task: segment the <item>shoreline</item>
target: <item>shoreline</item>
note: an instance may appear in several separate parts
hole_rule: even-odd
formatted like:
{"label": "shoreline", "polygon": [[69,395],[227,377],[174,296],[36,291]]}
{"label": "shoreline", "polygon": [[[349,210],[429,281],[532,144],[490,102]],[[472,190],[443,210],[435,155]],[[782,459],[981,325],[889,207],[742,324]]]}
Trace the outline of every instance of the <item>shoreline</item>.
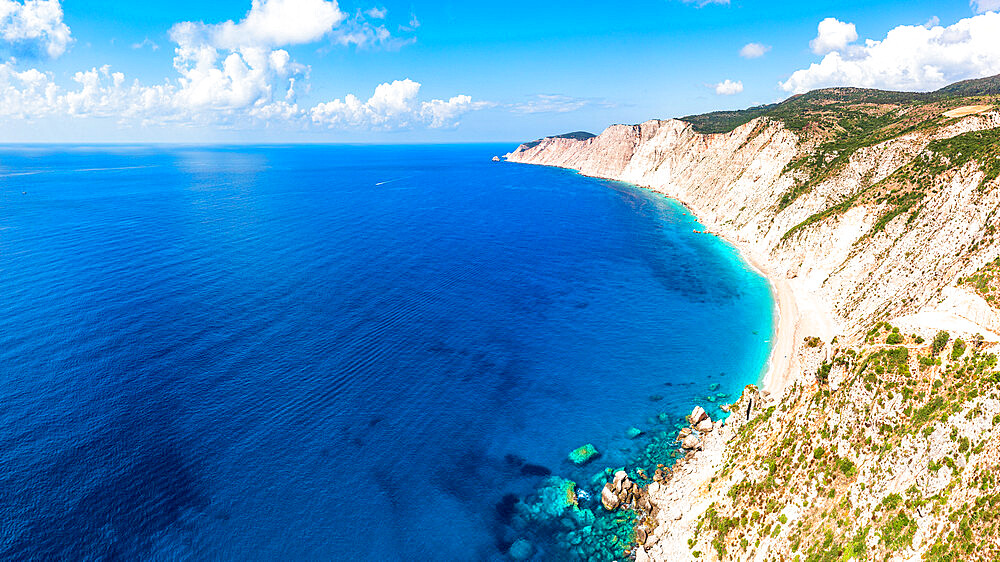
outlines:
{"label": "shoreline", "polygon": [[749,248],[723,235],[717,234],[735,248],[742,259],[767,280],[773,299],[773,307],[774,321],[770,353],[760,380],[760,389],[769,394],[780,396],[791,382],[792,376],[791,362],[799,329],[798,311],[795,300],[795,295],[786,279],[781,279],[776,276],[749,252]]}
{"label": "shoreline", "polygon": [[[775,319],[770,353],[756,384],[761,391],[779,398],[790,385],[794,377],[792,360],[796,350],[796,341],[804,330],[804,319],[800,313],[796,294],[786,278],[775,275],[770,267],[766,267],[767,260],[757,257],[749,244],[723,233],[719,228],[703,219],[705,215],[696,207],[678,196],[657,188],[612,178],[586,174],[577,169],[563,166],[512,161],[506,159],[508,153],[503,161],[515,164],[551,167],[564,170],[585,177],[616,182],[652,192],[675,201],[688,210],[705,228],[703,233],[719,237],[736,250],[742,260],[753,268],[767,280],[773,297]],[[831,337],[839,330],[831,329],[839,323],[827,317],[821,321],[814,319],[826,328],[813,335]],[[822,307],[816,302],[809,302],[810,307],[819,315]]]}
{"label": "shoreline", "polygon": [[[705,227],[703,233],[719,237],[734,249],[741,259],[763,277],[768,283],[772,295],[774,319],[770,353],[762,371],[758,376],[756,384],[766,394],[780,397],[793,381],[792,359],[796,349],[796,342],[803,328],[795,292],[785,277],[775,275],[770,267],[766,266],[767,260],[757,257],[750,245],[726,234],[712,224],[701,218],[706,215],[697,208],[680,198],[650,186],[645,186],[628,182],[620,182],[631,186],[646,190],[675,201],[688,210],[696,220]],[[586,177],[615,181],[622,181],[596,176],[589,176],[571,168],[564,168]]]}

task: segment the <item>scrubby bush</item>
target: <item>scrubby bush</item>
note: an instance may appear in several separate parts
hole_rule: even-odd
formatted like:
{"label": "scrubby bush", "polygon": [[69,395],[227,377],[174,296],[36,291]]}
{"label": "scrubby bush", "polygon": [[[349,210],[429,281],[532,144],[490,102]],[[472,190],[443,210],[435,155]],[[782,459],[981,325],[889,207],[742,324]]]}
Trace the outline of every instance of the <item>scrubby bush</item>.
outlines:
{"label": "scrubby bush", "polygon": [[966,345],[964,341],[960,338],[956,338],[955,342],[954,340],[951,356],[952,360],[957,360],[964,354],[966,349]]}
{"label": "scrubby bush", "polygon": [[945,347],[950,339],[950,334],[946,331],[941,330],[937,333],[934,338],[932,342],[932,351],[935,355],[943,351]]}

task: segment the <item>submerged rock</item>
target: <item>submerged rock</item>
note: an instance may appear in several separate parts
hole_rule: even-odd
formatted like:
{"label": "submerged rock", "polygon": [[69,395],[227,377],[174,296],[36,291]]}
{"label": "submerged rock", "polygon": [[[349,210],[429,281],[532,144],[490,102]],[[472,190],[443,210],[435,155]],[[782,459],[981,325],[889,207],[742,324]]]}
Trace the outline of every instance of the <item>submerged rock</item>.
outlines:
{"label": "submerged rock", "polygon": [[600,454],[593,444],[589,443],[576,449],[569,454],[569,460],[578,466],[585,464]]}
{"label": "submerged rock", "polygon": [[551,470],[543,466],[527,463],[522,466],[520,470],[521,474],[529,476],[547,476],[551,475]]}
{"label": "submerged rock", "polygon": [[531,543],[524,539],[517,539],[511,546],[508,552],[512,559],[517,560],[528,560],[534,554],[534,548]]}

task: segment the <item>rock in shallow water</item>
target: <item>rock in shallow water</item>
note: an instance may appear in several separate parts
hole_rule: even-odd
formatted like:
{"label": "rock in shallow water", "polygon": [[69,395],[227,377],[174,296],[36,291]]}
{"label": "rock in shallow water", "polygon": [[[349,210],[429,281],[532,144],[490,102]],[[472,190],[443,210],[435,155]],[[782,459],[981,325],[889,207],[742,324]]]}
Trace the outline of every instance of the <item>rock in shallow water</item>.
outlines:
{"label": "rock in shallow water", "polygon": [[619,492],[622,490],[623,484],[628,481],[628,476],[627,472],[623,470],[619,470],[614,474],[613,483],[614,491]]}
{"label": "rock in shallow water", "polygon": [[613,511],[618,507],[620,500],[614,491],[611,483],[607,483],[602,490],[601,499],[603,507],[608,511]]}
{"label": "rock in shallow water", "polygon": [[692,434],[684,438],[682,442],[682,447],[689,450],[697,448],[700,444],[699,439]]}
{"label": "rock in shallow water", "polygon": [[585,464],[600,454],[593,444],[589,443],[576,449],[569,454],[569,459],[575,464],[579,466]]}
{"label": "rock in shallow water", "polygon": [[700,406],[695,406],[690,415],[690,422],[693,426],[697,424],[702,420],[708,418],[707,412]]}

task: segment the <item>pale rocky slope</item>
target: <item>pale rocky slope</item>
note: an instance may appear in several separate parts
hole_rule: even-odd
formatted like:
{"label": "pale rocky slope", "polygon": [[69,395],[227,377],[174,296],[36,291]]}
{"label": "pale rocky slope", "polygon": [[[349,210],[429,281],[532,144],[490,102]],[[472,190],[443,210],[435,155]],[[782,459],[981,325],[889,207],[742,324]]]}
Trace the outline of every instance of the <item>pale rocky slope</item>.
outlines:
{"label": "pale rocky slope", "polygon": [[[937,131],[912,133],[857,151],[844,169],[778,212],[778,200],[795,185],[796,175],[783,169],[804,150],[799,138],[777,121],[761,117],[724,134],[698,135],[689,124],[679,120],[649,121],[635,126],[615,125],[589,140],[553,138],[507,155],[507,161],[572,168],[585,175],[635,183],[683,201],[710,230],[735,242],[774,277],[787,278],[801,312],[817,316],[817,335],[828,341],[835,335],[856,335],[876,318],[890,320],[907,315],[910,328],[931,335],[936,326],[922,325],[917,312],[950,310],[942,289],[999,255],[1000,245],[985,245],[978,254],[969,255],[967,249],[983,237],[983,228],[1000,207],[1000,190],[977,191],[982,174],[972,162],[925,201],[918,218],[907,224],[910,215],[903,213],[875,236],[865,237],[890,205],[874,203],[860,205],[781,240],[787,231],[812,215],[851,197],[863,187],[884,179],[924,150],[931,140],[1000,126],[1000,111],[961,118]],[[1000,341],[1000,323],[995,315],[979,314],[980,331],[989,338]]]}
{"label": "pale rocky slope", "polygon": [[[941,156],[918,204],[896,208],[902,191],[892,191],[911,163],[937,156],[931,143],[1000,127],[1000,112],[988,111],[938,121],[860,148],[785,206],[782,197],[802,184],[808,174],[795,164],[819,145],[770,117],[758,117],[726,133],[700,134],[682,120],[649,121],[635,126],[615,125],[591,139],[550,138],[507,154],[507,161],[575,169],[586,175],[634,183],[685,202],[711,232],[727,237],[773,280],[783,317],[766,391],[749,386],[726,423],[703,424],[684,442],[689,454],[669,474],[646,487],[653,512],[630,554],[638,560],[793,560],[993,558],[1000,555],[1000,523],[993,516],[1000,499],[993,491],[1000,468],[1000,379],[994,354],[1000,341],[1000,313],[977,292],[959,282],[1000,257],[996,236],[1000,195],[995,174],[984,182],[991,163],[974,159],[961,163],[960,151]],[[931,348],[931,340],[941,329],[976,345]]]}

